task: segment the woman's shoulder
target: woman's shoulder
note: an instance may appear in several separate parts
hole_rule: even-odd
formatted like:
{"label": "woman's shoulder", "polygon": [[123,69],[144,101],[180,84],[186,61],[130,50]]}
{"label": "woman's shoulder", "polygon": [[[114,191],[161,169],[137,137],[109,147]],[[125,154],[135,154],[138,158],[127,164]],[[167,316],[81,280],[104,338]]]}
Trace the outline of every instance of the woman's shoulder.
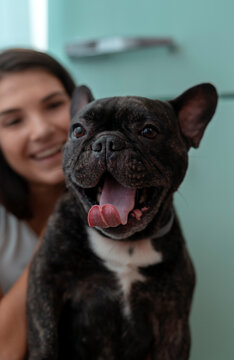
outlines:
{"label": "woman's shoulder", "polygon": [[6,229],[10,226],[14,226],[14,222],[16,225],[17,221],[17,220],[14,215],[7,211],[4,206],[0,204],[0,246],[1,244],[2,235],[6,235]]}
{"label": "woman's shoulder", "polygon": [[5,207],[0,204],[0,251],[1,249],[1,244],[6,241],[9,243],[11,239],[14,243],[17,240],[22,242],[27,241],[36,241],[37,237],[33,231],[29,227],[25,221],[19,219],[11,213],[5,209]]}
{"label": "woman's shoulder", "polygon": [[[5,236],[9,235],[9,233],[12,229],[13,231],[15,227],[19,228],[20,227],[24,227],[27,225],[22,221],[20,220],[7,210],[6,209],[3,205],[0,204],[0,236],[3,234]],[[1,236],[0,238],[0,244],[1,242]]]}
{"label": "woman's shoulder", "polygon": [[5,207],[0,204],[0,224],[3,220],[4,222],[4,219],[6,215],[7,211],[6,211]]}
{"label": "woman's shoulder", "polygon": [[24,221],[18,219],[14,215],[7,211],[4,207],[0,205],[0,286],[4,292],[15,282],[29,261],[34,251],[37,240],[37,237]]}

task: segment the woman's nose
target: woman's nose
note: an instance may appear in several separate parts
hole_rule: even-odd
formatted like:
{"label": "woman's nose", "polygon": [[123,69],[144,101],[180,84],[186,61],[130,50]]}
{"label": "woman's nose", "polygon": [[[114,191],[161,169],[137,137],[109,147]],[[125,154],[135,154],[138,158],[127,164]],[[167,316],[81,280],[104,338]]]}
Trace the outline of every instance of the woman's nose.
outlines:
{"label": "woman's nose", "polygon": [[39,114],[36,114],[32,116],[30,120],[31,124],[30,129],[30,136],[31,140],[36,141],[46,140],[48,138],[54,133],[55,129],[53,124],[47,119],[43,116]]}

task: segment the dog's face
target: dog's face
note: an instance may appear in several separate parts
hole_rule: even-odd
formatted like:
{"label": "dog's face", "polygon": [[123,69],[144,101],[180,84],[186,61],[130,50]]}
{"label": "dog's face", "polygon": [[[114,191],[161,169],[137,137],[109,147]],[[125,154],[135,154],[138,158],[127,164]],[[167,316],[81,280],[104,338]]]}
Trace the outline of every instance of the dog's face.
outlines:
{"label": "dog's face", "polygon": [[72,100],[71,112],[73,118],[67,143],[65,147],[63,164],[67,185],[76,196],[85,213],[90,226],[96,227],[106,235],[115,239],[124,239],[144,229],[154,220],[160,219],[160,214],[167,202],[171,200],[173,194],[183,179],[187,168],[188,158],[187,154],[190,146],[198,146],[206,126],[212,117],[216,107],[217,95],[214,87],[209,84],[202,84],[189,90],[176,99],[169,102],[164,102],[138,97],[114,97],[94,101],[90,92],[86,87],[77,87]]}

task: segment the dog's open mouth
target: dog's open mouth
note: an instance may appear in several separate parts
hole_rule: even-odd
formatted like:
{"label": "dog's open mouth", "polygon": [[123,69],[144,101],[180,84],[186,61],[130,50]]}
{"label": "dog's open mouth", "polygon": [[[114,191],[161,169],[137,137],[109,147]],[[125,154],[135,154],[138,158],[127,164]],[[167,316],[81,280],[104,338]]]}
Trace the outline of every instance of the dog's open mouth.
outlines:
{"label": "dog's open mouth", "polygon": [[155,188],[134,189],[125,187],[119,183],[109,174],[106,174],[95,188],[85,189],[84,193],[91,206],[91,208],[88,214],[88,222],[91,227],[96,227],[94,226],[105,228],[112,227],[116,227],[120,225],[127,225],[129,217],[135,218],[136,220],[140,220],[142,216],[148,209],[152,201],[153,195],[155,192]]}

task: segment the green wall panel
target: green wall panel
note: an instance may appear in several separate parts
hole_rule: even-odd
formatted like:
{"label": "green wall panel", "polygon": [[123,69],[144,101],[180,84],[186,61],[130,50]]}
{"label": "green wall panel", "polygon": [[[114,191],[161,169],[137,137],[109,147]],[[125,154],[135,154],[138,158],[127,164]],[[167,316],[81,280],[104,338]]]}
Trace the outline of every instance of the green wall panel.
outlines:
{"label": "green wall panel", "polygon": [[[49,51],[59,58],[70,70],[78,82],[88,84],[93,90],[96,97],[132,94],[152,97],[169,98],[176,96],[187,88],[201,82],[210,81],[216,85],[220,94],[234,92],[234,48],[233,44],[234,32],[234,2],[230,0],[196,0],[146,0],[142,1],[124,0],[100,0],[96,1],[74,0],[49,0]],[[192,345],[191,360],[232,360],[234,355],[234,264],[233,260],[234,244],[233,218],[234,214],[234,144],[233,140],[234,128],[234,98],[228,99],[221,98],[214,118],[209,126],[199,149],[190,151],[189,169],[183,184],[175,197],[176,205],[187,241],[197,272],[197,284],[191,317],[192,337]],[[64,50],[65,45],[77,39],[91,39],[116,35],[129,36],[172,36],[178,45],[176,52],[156,48],[100,57],[72,60],[67,57]]]}
{"label": "green wall panel", "polygon": [[234,148],[233,144],[234,122],[234,101],[220,101],[215,117],[208,128],[200,149],[191,151],[189,169],[185,181],[176,195],[176,205],[187,242],[196,268],[197,282],[191,319],[192,329],[192,360],[211,360],[233,359],[234,351],[233,335],[234,331],[234,265],[233,261],[234,247],[233,217],[234,211],[234,193],[233,189],[234,171]]}
{"label": "green wall panel", "polygon": [[30,46],[30,33],[29,10],[29,0],[0,0],[0,49],[13,46]]}
{"label": "green wall panel", "polygon": [[[50,20],[50,33],[49,38],[50,50],[62,58],[72,69],[78,81],[90,84],[98,96],[132,93],[141,95],[156,96],[164,96],[176,94],[178,90],[184,88],[201,81],[214,81],[220,91],[231,91],[233,87],[233,81],[230,75],[233,68],[234,54],[234,48],[232,44],[234,30],[233,19],[233,1],[227,0],[222,2],[209,0],[205,2],[201,0],[195,2],[190,0],[163,0],[127,1],[121,0],[117,2],[112,0],[89,1],[79,0],[58,1],[53,0],[49,1]],[[153,49],[109,56],[71,61],[66,56],[64,52],[64,44],[79,39],[89,39],[115,35],[132,36],[138,35],[169,36],[174,38],[178,46],[177,51],[171,52],[164,49]]]}

